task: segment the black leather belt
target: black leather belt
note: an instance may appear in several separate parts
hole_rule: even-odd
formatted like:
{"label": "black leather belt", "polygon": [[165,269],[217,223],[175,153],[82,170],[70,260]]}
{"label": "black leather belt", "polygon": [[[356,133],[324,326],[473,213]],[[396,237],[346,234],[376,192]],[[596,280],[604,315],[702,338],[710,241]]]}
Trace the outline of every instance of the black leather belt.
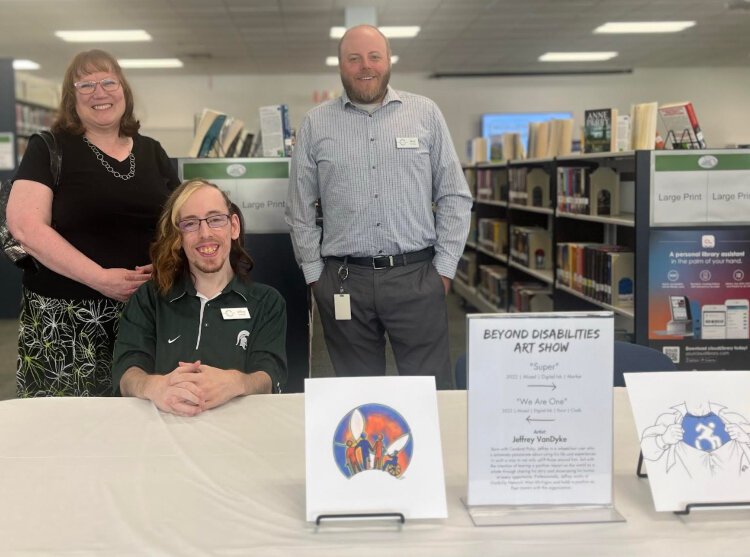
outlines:
{"label": "black leather belt", "polygon": [[344,257],[330,256],[326,258],[338,261],[345,261],[349,264],[370,267],[374,269],[384,269],[401,266],[424,261],[433,258],[435,252],[432,246],[422,250],[408,253],[387,256],[367,257]]}

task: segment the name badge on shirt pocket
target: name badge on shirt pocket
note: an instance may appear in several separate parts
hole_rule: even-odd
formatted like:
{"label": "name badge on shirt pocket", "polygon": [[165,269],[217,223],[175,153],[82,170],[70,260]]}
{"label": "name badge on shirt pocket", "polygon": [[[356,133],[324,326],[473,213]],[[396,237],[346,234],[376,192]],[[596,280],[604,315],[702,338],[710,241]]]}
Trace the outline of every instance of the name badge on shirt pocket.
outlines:
{"label": "name badge on shirt pocket", "polygon": [[396,147],[399,149],[419,149],[419,141],[417,137],[396,137]]}
{"label": "name badge on shirt pocket", "polygon": [[244,307],[239,307],[235,308],[221,308],[222,317],[225,320],[250,319],[251,317],[248,308]]}

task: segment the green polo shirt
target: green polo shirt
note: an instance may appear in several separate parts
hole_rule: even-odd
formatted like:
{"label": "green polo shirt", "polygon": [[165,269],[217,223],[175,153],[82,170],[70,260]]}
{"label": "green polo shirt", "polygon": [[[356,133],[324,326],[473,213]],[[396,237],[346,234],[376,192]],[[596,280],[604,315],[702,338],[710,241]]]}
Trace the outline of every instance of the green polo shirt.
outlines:
{"label": "green polo shirt", "polygon": [[[206,302],[201,313],[201,302],[191,281],[187,276],[173,287],[166,297],[159,295],[153,282],[149,281],[140,287],[127,303],[122,316],[115,346],[112,373],[114,393],[119,394],[120,379],[127,369],[135,365],[148,373],[168,374],[177,367],[179,361],[188,362],[199,360],[204,364],[223,369],[233,369],[248,373],[260,370],[267,372],[271,378],[274,392],[280,392],[285,384],[287,375],[285,346],[286,328],[286,316],[285,301],[275,289],[262,284],[247,282],[235,276],[219,295]],[[249,318],[230,319],[239,312],[227,310],[245,308],[249,311]]]}

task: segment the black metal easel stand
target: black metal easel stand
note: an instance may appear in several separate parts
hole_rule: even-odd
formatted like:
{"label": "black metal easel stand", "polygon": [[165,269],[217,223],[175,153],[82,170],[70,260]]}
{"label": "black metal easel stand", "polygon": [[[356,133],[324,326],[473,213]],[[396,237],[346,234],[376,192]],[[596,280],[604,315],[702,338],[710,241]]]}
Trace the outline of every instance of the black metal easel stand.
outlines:
{"label": "black metal easel stand", "polygon": [[748,502],[736,502],[714,503],[692,503],[687,505],[684,510],[678,511],[674,511],[674,514],[679,515],[686,515],[690,514],[691,510],[696,509],[724,508],[743,507],[750,507],[750,501]]}
{"label": "black metal easel stand", "polygon": [[665,145],[670,145],[673,150],[685,150],[700,149],[702,148],[699,142],[695,139],[695,131],[690,129],[686,128],[680,133],[679,139],[678,139],[674,130],[668,130],[664,142]]}
{"label": "black metal easel stand", "polygon": [[316,525],[319,526],[322,521],[330,520],[331,521],[349,521],[372,520],[382,520],[395,519],[401,524],[405,524],[405,517],[403,513],[395,512],[389,513],[362,513],[340,514],[327,514],[319,515],[316,519]]}
{"label": "black metal easel stand", "polygon": [[648,477],[647,473],[642,472],[642,470],[644,459],[643,454],[641,451],[639,454],[638,466],[637,464],[636,475],[640,478],[646,478]]}

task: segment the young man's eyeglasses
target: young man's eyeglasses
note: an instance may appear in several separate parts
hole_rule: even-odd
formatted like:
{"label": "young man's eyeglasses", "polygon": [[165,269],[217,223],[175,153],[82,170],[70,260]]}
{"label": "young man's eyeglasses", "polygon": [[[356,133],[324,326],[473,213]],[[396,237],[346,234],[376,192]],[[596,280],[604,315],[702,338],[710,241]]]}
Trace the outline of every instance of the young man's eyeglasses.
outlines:
{"label": "young man's eyeglasses", "polygon": [[201,222],[205,221],[210,228],[221,228],[227,225],[230,219],[230,215],[226,214],[217,214],[202,219],[196,218],[191,218],[182,220],[177,223],[178,228],[183,232],[196,232],[200,227]]}
{"label": "young man's eyeglasses", "polygon": [[120,86],[119,80],[108,78],[97,81],[83,81],[75,82],[74,85],[78,92],[85,95],[93,94],[97,85],[101,85],[102,89],[107,92],[112,92],[117,90]]}

